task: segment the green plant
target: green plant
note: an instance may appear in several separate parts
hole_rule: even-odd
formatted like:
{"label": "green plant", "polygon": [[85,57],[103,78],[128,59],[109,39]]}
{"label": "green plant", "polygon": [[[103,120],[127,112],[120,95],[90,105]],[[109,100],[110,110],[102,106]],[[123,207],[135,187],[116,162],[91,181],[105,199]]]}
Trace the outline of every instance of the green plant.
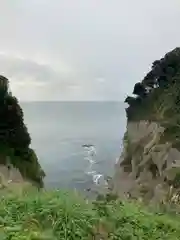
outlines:
{"label": "green plant", "polygon": [[5,240],[60,240],[76,240],[80,239],[87,240],[94,239],[98,236],[105,240],[109,239],[128,240],[130,239],[153,240],[157,239],[174,240],[180,239],[180,216],[172,216],[167,213],[168,212],[160,214],[152,210],[149,210],[139,203],[137,202],[125,202],[121,201],[115,196],[102,197],[93,203],[85,201],[82,196],[74,193],[70,193],[59,191],[43,191],[39,192],[34,189],[27,189],[20,195],[12,193],[3,192],[0,197],[0,239]]}

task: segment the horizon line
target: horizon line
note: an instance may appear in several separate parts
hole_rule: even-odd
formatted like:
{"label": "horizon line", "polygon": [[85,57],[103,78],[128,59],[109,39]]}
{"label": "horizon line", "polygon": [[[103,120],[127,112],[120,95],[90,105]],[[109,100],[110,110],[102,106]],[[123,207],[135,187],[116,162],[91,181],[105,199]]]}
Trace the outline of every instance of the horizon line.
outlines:
{"label": "horizon line", "polygon": [[19,102],[27,103],[31,103],[44,102],[102,102],[100,103],[105,102],[118,102],[122,103],[125,101],[121,100],[35,100],[29,101],[23,100],[19,100]]}

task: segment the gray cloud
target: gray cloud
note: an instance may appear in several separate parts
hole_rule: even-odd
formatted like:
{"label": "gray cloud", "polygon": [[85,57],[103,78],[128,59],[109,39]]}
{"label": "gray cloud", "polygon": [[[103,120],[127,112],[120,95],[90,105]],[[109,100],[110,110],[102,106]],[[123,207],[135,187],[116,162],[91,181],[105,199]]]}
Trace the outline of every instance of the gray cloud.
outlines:
{"label": "gray cloud", "polygon": [[11,79],[11,87],[14,93],[22,100],[122,100],[126,94],[131,92],[135,82],[140,81],[149,68],[152,61],[161,57],[168,51],[179,45],[180,39],[180,32],[177,27],[180,20],[180,5],[179,0],[158,0],[160,1],[153,0],[149,1],[139,0],[134,1],[130,0],[115,0],[111,1],[107,0],[93,0],[89,1],[79,0],[75,1],[67,0],[26,0],[22,1],[18,0],[8,0],[0,2],[0,14],[1,18],[0,25],[1,36],[0,41],[0,71]]}

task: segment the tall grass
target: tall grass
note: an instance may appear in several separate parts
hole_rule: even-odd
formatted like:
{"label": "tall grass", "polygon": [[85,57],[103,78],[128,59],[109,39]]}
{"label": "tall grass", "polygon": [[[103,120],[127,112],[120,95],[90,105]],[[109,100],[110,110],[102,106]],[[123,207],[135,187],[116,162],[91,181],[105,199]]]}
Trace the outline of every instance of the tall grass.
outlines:
{"label": "tall grass", "polygon": [[157,239],[170,240],[180,239],[180,216],[173,217],[167,214],[159,214],[149,211],[137,203],[125,202],[118,200],[113,200],[109,201],[103,200],[99,200],[92,203],[84,200],[82,197],[77,194],[58,191],[44,191],[40,192],[34,191],[27,192],[27,191],[20,194],[10,193],[6,194],[1,191],[0,202],[0,240],[72,240],[101,239],[138,240],[153,240]]}

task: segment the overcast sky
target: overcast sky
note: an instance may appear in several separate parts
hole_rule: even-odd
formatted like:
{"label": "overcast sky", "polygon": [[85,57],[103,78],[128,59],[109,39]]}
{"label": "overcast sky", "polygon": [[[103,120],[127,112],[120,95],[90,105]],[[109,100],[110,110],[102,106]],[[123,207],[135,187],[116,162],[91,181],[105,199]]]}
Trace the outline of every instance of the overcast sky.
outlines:
{"label": "overcast sky", "polygon": [[129,93],[131,93],[134,83],[141,80],[150,67],[153,61],[160,58],[168,51],[180,45],[180,0],[134,0],[0,0],[0,74],[4,75],[10,79],[11,89],[16,96],[22,101],[37,100],[121,100]]}

